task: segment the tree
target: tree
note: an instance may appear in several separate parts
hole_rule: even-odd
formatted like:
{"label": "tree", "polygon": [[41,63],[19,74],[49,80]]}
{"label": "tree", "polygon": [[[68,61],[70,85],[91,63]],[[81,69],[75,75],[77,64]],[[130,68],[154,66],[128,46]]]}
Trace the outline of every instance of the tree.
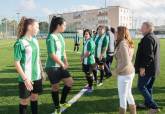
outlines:
{"label": "tree", "polygon": [[48,26],[49,26],[47,22],[44,21],[39,23],[40,34],[47,34],[48,32]]}

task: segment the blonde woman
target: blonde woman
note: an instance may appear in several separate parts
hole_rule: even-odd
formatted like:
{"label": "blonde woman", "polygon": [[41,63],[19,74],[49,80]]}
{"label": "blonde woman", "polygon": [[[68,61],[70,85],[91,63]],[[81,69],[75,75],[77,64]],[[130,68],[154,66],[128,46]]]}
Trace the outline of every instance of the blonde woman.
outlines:
{"label": "blonde woman", "polygon": [[135,73],[134,68],[132,61],[133,56],[134,52],[134,45],[133,41],[130,36],[128,29],[125,27],[120,26],[120,27],[117,28],[116,37],[116,44],[115,57],[117,62],[117,66],[116,71],[118,78],[117,76],[118,86],[118,92],[120,101],[120,105],[119,114],[126,114],[127,102],[128,102],[131,114],[136,114],[136,108],[134,99],[132,93],[132,84]]}

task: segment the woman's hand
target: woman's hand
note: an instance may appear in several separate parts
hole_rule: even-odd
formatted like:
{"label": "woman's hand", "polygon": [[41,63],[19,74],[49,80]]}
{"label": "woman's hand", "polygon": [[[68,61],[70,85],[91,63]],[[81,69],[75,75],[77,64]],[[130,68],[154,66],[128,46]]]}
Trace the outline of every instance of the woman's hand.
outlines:
{"label": "woman's hand", "polygon": [[145,76],[145,68],[140,68],[140,75],[141,77]]}
{"label": "woman's hand", "polygon": [[33,82],[31,80],[27,79],[23,81],[25,82],[24,83],[28,91],[32,91],[33,89]]}
{"label": "woman's hand", "polygon": [[63,62],[61,66],[64,70],[66,69],[70,66],[66,63],[64,64]]}
{"label": "woman's hand", "polygon": [[65,70],[69,67],[68,66],[64,64],[65,65],[61,67]]}
{"label": "woman's hand", "polygon": [[103,58],[103,54],[101,54],[99,58],[100,62]]}
{"label": "woman's hand", "polygon": [[67,69],[69,68],[69,64],[67,63],[64,64],[66,70]]}

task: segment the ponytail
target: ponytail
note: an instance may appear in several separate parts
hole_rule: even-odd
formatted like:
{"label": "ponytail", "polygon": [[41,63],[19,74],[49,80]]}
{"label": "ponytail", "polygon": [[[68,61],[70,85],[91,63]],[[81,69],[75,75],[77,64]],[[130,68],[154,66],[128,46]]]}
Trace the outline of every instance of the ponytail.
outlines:
{"label": "ponytail", "polygon": [[26,33],[29,25],[33,24],[33,23],[37,21],[35,19],[27,18],[24,16],[23,16],[20,21],[18,25],[17,34],[17,38],[19,38],[23,37]]}
{"label": "ponytail", "polygon": [[25,26],[24,28],[26,17],[22,17],[18,25],[18,27],[17,31],[18,29],[17,38],[21,38],[25,33],[24,32]]}

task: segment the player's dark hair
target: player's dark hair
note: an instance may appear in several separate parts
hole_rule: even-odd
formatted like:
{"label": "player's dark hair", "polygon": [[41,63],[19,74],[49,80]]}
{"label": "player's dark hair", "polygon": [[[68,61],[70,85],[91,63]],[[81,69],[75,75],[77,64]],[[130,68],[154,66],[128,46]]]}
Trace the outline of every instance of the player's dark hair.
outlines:
{"label": "player's dark hair", "polygon": [[110,31],[110,28],[107,26],[105,26],[105,31],[108,32]]}
{"label": "player's dark hair", "polygon": [[83,37],[84,37],[86,32],[88,32],[91,38],[91,31],[89,29],[85,29],[83,32]]}
{"label": "player's dark hair", "polygon": [[35,21],[36,23],[36,20],[31,18],[27,18],[24,16],[23,16],[20,21],[18,25],[17,32],[17,37],[20,38],[26,34],[27,30],[29,25],[32,25]]}
{"label": "player's dark hair", "polygon": [[64,18],[60,17],[53,16],[50,24],[49,32],[50,34],[53,33],[57,28],[59,24],[60,26],[65,22]]}
{"label": "player's dark hair", "polygon": [[100,25],[97,27],[97,32],[100,28],[106,30],[106,27],[104,25]]}
{"label": "player's dark hair", "polygon": [[115,28],[111,27],[110,29],[113,34],[115,34]]}

